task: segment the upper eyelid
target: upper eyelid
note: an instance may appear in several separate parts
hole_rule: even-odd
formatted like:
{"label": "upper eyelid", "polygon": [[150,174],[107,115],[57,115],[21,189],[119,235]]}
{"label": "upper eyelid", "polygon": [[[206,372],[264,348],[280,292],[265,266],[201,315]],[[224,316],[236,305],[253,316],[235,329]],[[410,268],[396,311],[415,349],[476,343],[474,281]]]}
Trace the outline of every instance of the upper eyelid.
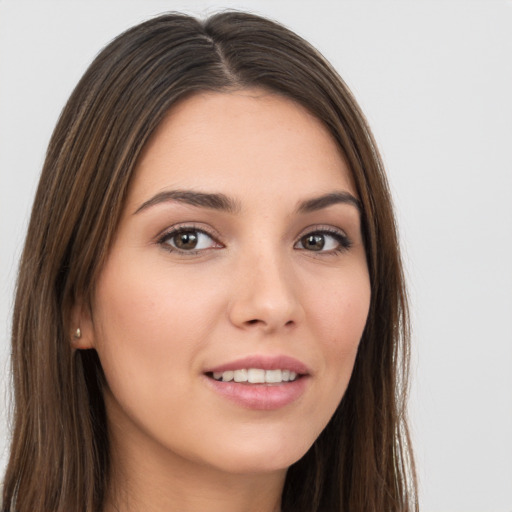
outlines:
{"label": "upper eyelid", "polygon": [[183,223],[179,223],[172,226],[168,227],[159,233],[155,238],[157,242],[161,242],[167,237],[177,232],[182,231],[191,230],[200,232],[206,234],[217,242],[221,244],[220,238],[221,238],[217,231],[210,227],[205,227],[202,223],[188,222]]}
{"label": "upper eyelid", "polygon": [[[191,257],[195,255],[204,254],[204,252],[225,247],[223,243],[218,240],[220,239],[203,228],[196,227],[188,223],[181,225],[175,225],[165,230],[156,238],[155,243],[167,252],[178,255]],[[185,250],[166,242],[172,239],[176,234],[183,231],[195,231],[203,234],[209,237],[215,245],[215,247],[200,248],[198,249],[194,248],[187,250]]]}
{"label": "upper eyelid", "polygon": [[[337,243],[338,243],[346,250],[353,246],[353,239],[347,234],[345,230],[331,225],[318,225],[314,226],[310,226],[301,232],[294,243],[294,247],[301,242],[303,238],[313,234],[318,233],[330,236],[335,239],[337,239]],[[318,251],[317,255],[324,254],[329,254],[333,251]]]}
{"label": "upper eyelid", "polygon": [[297,240],[309,234],[317,232],[329,233],[334,234],[338,234],[346,238],[350,238],[346,231],[346,230],[330,225],[317,224],[319,225],[315,225],[309,226],[300,231],[299,235],[297,236]]}

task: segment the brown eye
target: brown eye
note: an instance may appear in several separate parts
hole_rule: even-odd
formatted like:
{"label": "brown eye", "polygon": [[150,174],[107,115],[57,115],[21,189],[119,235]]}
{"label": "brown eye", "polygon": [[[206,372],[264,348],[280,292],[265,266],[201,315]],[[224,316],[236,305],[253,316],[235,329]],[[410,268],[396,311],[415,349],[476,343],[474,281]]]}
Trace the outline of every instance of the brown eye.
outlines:
{"label": "brown eye", "polygon": [[182,250],[186,250],[195,249],[197,245],[199,238],[197,232],[191,231],[183,231],[176,234],[171,238],[174,243],[174,246]]}
{"label": "brown eye", "polygon": [[308,236],[302,237],[300,241],[304,249],[314,251],[319,251],[323,249],[325,245],[325,237],[320,234],[309,234]]}
{"label": "brown eye", "polygon": [[172,252],[174,250],[180,252],[193,252],[222,246],[212,238],[212,237],[202,230],[189,228],[179,228],[164,235],[159,241],[159,243]]}
{"label": "brown eye", "polygon": [[338,253],[351,247],[351,242],[345,234],[338,231],[333,232],[324,230],[320,231],[311,232],[299,239],[294,248],[308,251],[325,253],[327,254]]}

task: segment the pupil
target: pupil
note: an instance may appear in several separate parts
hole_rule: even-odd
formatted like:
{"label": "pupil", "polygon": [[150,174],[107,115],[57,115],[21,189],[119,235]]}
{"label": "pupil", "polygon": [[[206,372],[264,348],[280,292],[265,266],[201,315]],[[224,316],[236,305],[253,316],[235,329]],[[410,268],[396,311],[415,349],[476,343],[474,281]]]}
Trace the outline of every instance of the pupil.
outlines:
{"label": "pupil", "polygon": [[303,246],[307,249],[313,250],[314,251],[318,251],[322,249],[324,247],[325,243],[324,237],[321,235],[315,234],[317,235],[310,235],[306,236],[303,240]]}
{"label": "pupil", "polygon": [[175,243],[178,248],[183,249],[194,249],[197,244],[198,238],[196,233],[190,231],[188,232],[184,232],[176,235],[175,239]]}

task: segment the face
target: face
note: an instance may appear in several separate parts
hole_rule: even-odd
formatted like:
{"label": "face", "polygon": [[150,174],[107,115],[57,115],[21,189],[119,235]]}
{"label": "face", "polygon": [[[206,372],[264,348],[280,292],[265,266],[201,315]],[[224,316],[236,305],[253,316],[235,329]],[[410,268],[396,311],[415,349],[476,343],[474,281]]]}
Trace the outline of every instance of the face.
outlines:
{"label": "face", "polygon": [[81,348],[96,348],[107,380],[105,400],[114,442],[121,450],[136,446],[142,457],[158,456],[228,472],[253,473],[283,470],[302,456],[327,424],[347,388],[369,307],[370,289],[356,193],[348,166],[328,131],[307,111],[290,100],[257,89],[227,93],[202,93],[175,106],[147,145],[137,165],[115,241],[98,280],[90,320],[83,319]]}

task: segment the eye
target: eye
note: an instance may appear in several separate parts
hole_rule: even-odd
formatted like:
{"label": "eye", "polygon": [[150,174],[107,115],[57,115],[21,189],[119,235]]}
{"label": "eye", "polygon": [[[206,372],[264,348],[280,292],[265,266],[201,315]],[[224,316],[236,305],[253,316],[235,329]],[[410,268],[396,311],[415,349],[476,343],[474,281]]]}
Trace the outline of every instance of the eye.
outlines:
{"label": "eye", "polygon": [[206,232],[192,227],[181,227],[168,232],[157,241],[168,250],[172,251],[196,253],[198,251],[222,246]]}
{"label": "eye", "polygon": [[347,236],[341,232],[325,230],[318,230],[307,234],[299,239],[294,248],[315,252],[337,253],[350,248],[351,243]]}

